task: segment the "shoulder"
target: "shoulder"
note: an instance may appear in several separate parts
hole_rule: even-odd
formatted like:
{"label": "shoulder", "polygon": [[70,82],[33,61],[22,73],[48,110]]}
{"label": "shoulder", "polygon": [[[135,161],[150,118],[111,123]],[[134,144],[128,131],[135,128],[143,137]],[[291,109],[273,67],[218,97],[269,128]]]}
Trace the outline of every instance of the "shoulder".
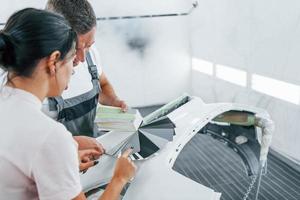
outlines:
{"label": "shoulder", "polygon": [[74,140],[72,134],[61,124],[52,120],[54,123],[48,125],[50,126],[52,125],[43,141],[41,148],[41,151],[45,154],[53,154],[48,152],[54,152],[55,156],[58,152],[61,158],[70,159],[70,157],[75,156],[77,152],[78,146],[77,142]]}
{"label": "shoulder", "polygon": [[66,140],[72,139],[72,136],[70,132],[60,123],[51,118],[41,111],[38,114],[37,112],[34,121],[35,121],[34,126],[32,126],[35,130],[35,132],[39,131],[43,132],[38,134],[40,135],[43,135],[44,141],[44,142],[49,140],[49,138],[54,138]]}
{"label": "shoulder", "polygon": [[74,141],[71,133],[67,130],[65,126],[59,122],[56,121],[50,118],[43,113],[43,114],[45,118],[45,123],[49,124],[48,125],[47,128],[48,126],[47,140],[49,140],[49,138],[53,138],[54,142],[58,143],[61,141],[65,142],[69,142],[69,143],[73,144],[73,140]]}
{"label": "shoulder", "polygon": [[62,158],[68,159],[69,158],[76,155],[78,147],[77,143],[73,138],[72,134],[60,123],[46,116],[45,116],[44,120],[40,121],[41,125],[40,126],[39,124],[40,128],[43,123],[43,130],[39,129],[41,133],[42,137],[40,138],[38,144],[39,142],[38,148],[37,146],[38,152],[36,153],[43,155],[49,155],[48,158],[49,160],[51,156],[52,155],[56,156],[58,152],[60,154],[58,155]]}

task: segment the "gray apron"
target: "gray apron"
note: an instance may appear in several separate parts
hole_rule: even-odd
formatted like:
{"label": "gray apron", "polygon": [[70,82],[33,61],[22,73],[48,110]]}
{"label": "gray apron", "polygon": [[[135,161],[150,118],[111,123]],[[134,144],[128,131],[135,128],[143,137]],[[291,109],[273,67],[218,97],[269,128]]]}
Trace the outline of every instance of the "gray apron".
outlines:
{"label": "gray apron", "polygon": [[94,63],[89,52],[88,51],[86,58],[87,63],[89,72],[91,76],[91,79],[93,86],[92,90],[78,96],[67,99],[63,99],[61,96],[49,98],[49,107],[50,111],[58,111],[58,116],[57,121],[61,122],[73,135],[73,136],[82,135],[93,137],[96,133],[96,128],[94,122],[96,114],[96,110],[101,89],[99,85],[99,79],[97,67]]}

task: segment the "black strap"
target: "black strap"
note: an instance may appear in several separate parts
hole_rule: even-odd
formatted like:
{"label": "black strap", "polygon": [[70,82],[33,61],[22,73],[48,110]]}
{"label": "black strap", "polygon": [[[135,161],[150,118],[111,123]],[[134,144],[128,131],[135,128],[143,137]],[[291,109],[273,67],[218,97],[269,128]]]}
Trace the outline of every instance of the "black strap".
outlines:
{"label": "black strap", "polygon": [[98,98],[98,94],[97,93],[94,97],[86,101],[84,101],[78,104],[71,107],[61,109],[58,115],[58,120],[62,120],[63,119],[66,121],[70,121],[78,118],[81,117],[90,112],[97,107]]}
{"label": "black strap", "polygon": [[60,96],[56,96],[58,97],[49,97],[48,100],[49,107],[49,111],[56,111],[60,112],[63,108],[64,105],[64,101],[62,97]]}
{"label": "black strap", "polygon": [[89,73],[91,74],[92,78],[92,80],[99,80],[98,72],[97,67],[94,63],[91,56],[90,52],[87,52],[86,59],[88,66]]}

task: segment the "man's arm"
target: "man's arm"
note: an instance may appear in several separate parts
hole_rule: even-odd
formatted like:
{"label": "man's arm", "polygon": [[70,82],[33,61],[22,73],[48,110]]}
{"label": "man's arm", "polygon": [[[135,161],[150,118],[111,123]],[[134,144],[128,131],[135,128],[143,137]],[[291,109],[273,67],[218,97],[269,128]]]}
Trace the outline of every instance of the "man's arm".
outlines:
{"label": "man's arm", "polygon": [[127,106],[125,102],[119,99],[115,93],[115,92],[112,85],[111,84],[104,73],[103,71],[100,76],[100,80],[99,81],[102,91],[101,96],[100,94],[99,102],[100,104],[113,106],[120,107],[125,111],[127,110]]}

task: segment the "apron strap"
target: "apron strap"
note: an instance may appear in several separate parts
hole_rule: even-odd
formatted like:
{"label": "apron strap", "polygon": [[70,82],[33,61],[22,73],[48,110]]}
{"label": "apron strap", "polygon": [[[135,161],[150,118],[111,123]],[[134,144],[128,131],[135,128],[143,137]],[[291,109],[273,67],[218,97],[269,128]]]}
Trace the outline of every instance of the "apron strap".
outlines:
{"label": "apron strap", "polygon": [[54,97],[48,98],[49,110],[52,111],[56,111],[60,112],[63,109],[64,105],[64,101],[62,97],[60,96],[56,97]]}
{"label": "apron strap", "polygon": [[91,74],[92,80],[99,80],[98,69],[97,71],[97,66],[95,65],[90,52],[87,52],[86,59],[88,66],[89,73]]}

